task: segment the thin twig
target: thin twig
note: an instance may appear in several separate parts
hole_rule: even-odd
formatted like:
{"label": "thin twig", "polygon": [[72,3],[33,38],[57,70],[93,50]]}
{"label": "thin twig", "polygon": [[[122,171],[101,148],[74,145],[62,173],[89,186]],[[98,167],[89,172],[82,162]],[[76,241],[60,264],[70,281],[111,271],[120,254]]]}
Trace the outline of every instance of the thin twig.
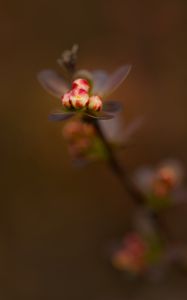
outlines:
{"label": "thin twig", "polygon": [[145,198],[143,194],[141,192],[134,184],[127,174],[127,172],[121,166],[118,162],[115,156],[111,147],[102,131],[98,122],[95,118],[93,123],[98,135],[101,139],[108,153],[109,163],[112,170],[117,176],[122,184],[123,187],[129,194],[138,205],[143,205],[145,202]]}
{"label": "thin twig", "polygon": [[[94,126],[96,130],[98,135],[101,139],[108,153],[108,157],[110,166],[112,170],[116,175],[117,176],[126,192],[128,192],[131,197],[131,198],[138,207],[141,207],[146,208],[146,200],[144,195],[138,188],[134,183],[127,173],[123,166],[122,168],[121,166],[116,158],[112,148],[105,136],[99,124],[97,119],[92,119],[91,122]],[[161,235],[162,236],[166,239],[167,239],[171,240],[170,233],[169,235],[168,230],[162,220],[159,216],[158,213],[150,209],[149,212],[150,222],[154,224],[159,231]],[[89,122],[90,122],[90,118],[89,121],[87,120]]]}

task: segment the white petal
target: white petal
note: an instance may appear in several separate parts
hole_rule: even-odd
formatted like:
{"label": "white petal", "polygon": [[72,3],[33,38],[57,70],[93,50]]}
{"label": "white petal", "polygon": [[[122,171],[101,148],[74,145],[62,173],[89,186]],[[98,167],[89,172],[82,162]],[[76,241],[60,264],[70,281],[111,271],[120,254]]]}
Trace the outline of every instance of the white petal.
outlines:
{"label": "white petal", "polygon": [[45,90],[54,96],[59,98],[65,94],[68,90],[68,85],[64,79],[56,72],[52,70],[44,70],[40,72],[39,73],[37,77],[40,83]]}

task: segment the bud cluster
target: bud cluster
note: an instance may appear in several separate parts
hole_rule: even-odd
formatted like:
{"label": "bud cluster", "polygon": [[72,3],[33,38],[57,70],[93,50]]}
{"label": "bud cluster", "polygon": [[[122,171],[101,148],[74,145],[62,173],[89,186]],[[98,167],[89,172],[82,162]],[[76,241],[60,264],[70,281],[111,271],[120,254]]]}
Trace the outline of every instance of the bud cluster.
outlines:
{"label": "bud cluster", "polygon": [[74,161],[75,160],[85,158],[91,150],[93,141],[96,135],[95,130],[92,124],[85,123],[78,120],[73,120],[66,123],[63,129],[63,135],[66,140],[68,143],[68,149],[70,154]]}
{"label": "bud cluster", "polygon": [[62,103],[65,108],[70,109],[80,110],[81,109],[87,109],[88,111],[95,112],[101,111],[102,107],[102,102],[99,96],[95,95],[94,96],[90,96],[90,91],[91,87],[88,81],[84,79],[77,79],[73,81],[72,85],[72,89],[66,93],[62,96]]}
{"label": "bud cluster", "polygon": [[140,236],[136,233],[131,233],[126,236],[125,237],[120,248],[113,254],[112,261],[113,265],[118,269],[126,271],[132,273],[139,273],[144,271],[146,267],[147,264],[146,259],[147,251],[147,247],[146,243],[141,236]]}

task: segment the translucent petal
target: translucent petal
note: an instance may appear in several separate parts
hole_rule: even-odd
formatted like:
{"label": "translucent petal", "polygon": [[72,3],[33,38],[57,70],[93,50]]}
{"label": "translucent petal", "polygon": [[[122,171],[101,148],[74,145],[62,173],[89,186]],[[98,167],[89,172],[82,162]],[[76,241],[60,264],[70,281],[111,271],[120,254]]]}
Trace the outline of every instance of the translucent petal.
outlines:
{"label": "translucent petal", "polygon": [[[123,147],[124,146],[126,147],[129,140],[138,130],[141,126],[143,122],[143,118],[139,117],[136,119],[131,123],[126,126],[125,125],[124,117],[123,116],[120,110],[121,108],[121,111],[123,107],[122,105],[117,102],[114,102],[114,108],[112,101],[111,104],[107,101],[104,105],[104,110],[108,112],[109,113],[114,113],[114,115],[113,119],[106,122],[102,121],[100,123],[101,126],[103,131],[106,136],[111,142],[116,143]],[[117,112],[113,111],[116,109]],[[119,108],[118,105],[118,103],[119,104]],[[116,108],[115,106],[116,103]],[[106,110],[105,108],[106,105]],[[108,110],[107,108],[108,105]]]}
{"label": "translucent petal", "polygon": [[101,96],[107,96],[116,90],[123,81],[125,80],[129,73],[131,69],[131,66],[129,65],[125,65],[119,68],[111,75],[109,77],[105,84],[102,87],[101,92]]}
{"label": "translucent petal", "polygon": [[109,76],[106,71],[100,70],[94,70],[96,71],[92,71],[93,88],[93,94],[103,95],[103,89],[106,84],[109,77]]}
{"label": "translucent petal", "polygon": [[40,72],[39,72],[37,77],[40,83],[45,90],[54,96],[59,98],[63,95],[68,91],[68,85],[64,79],[56,72],[52,70],[44,70]]}
{"label": "translucent petal", "polygon": [[114,114],[113,119],[106,121],[101,121],[99,122],[102,130],[105,135],[110,142],[116,143],[120,143],[123,141],[124,129],[124,123],[122,114],[119,112]]}

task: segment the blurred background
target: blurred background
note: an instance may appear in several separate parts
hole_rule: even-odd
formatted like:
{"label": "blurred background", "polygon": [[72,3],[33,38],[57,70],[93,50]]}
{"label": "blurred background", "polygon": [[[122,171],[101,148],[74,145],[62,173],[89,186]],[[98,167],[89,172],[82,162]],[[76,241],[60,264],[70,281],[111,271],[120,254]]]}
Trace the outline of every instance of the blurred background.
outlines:
{"label": "blurred background", "polygon": [[[74,169],[71,164],[61,132],[61,124],[51,123],[47,120],[49,112],[58,104],[57,100],[43,91],[36,79],[37,72],[45,68],[56,68],[56,60],[60,55],[62,50],[69,48],[75,43],[80,44],[79,67],[91,69],[101,68],[112,71],[121,64],[130,63],[134,66],[129,77],[113,96],[124,102],[125,110],[124,114],[127,122],[140,115],[145,115],[145,122],[135,138],[135,145],[124,152],[123,160],[132,172],[137,166],[156,163],[165,158],[170,157],[179,158],[187,167],[187,83],[187,2],[183,0],[114,0],[75,1],[45,0],[29,1],[19,0],[5,1],[0,2],[1,42],[0,71],[1,93],[1,144],[0,149],[1,157],[0,246],[0,296],[1,300],[20,299],[64,299],[68,300],[77,299],[85,300],[160,299],[181,300],[187,298],[187,277],[177,271],[169,275],[164,282],[157,283],[139,282],[127,282],[118,272],[113,269],[105,256],[108,241],[124,233],[133,209],[130,198],[123,191],[117,180],[104,163],[92,165],[80,170]],[[165,219],[175,240],[187,241],[187,204],[177,209],[168,211]]]}

